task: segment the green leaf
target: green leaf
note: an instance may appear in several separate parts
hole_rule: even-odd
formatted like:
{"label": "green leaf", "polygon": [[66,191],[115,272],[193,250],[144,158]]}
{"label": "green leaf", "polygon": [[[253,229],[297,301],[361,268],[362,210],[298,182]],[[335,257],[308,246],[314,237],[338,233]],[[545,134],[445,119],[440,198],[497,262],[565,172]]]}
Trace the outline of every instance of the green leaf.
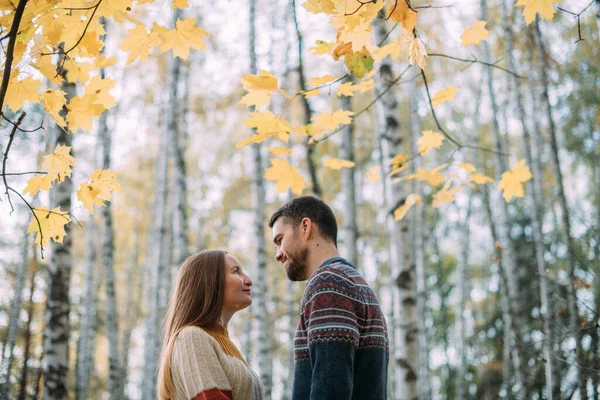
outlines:
{"label": "green leaf", "polygon": [[358,52],[352,54],[345,55],[344,62],[351,74],[360,79],[366,74],[372,70],[374,62],[374,60],[370,53],[365,49]]}

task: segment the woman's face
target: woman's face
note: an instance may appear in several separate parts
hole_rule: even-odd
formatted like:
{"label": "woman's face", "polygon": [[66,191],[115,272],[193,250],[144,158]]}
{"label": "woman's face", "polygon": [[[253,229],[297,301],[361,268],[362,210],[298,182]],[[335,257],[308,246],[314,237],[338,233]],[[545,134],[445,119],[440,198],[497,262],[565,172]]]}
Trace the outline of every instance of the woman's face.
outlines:
{"label": "woman's face", "polygon": [[238,260],[233,256],[229,254],[225,254],[225,274],[224,295],[223,312],[232,314],[249,306],[252,304],[251,291],[252,281],[244,272]]}

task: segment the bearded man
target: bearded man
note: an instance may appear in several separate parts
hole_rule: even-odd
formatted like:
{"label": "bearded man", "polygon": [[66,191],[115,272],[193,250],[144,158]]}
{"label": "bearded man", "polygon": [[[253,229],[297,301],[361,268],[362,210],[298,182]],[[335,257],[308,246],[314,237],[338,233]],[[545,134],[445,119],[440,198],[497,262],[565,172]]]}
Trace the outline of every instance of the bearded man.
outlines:
{"label": "bearded man", "polygon": [[321,200],[311,196],[303,196],[292,200],[275,212],[270,219],[273,241],[277,247],[275,259],[282,264],[289,279],[293,281],[308,281],[301,303],[301,310],[294,342],[294,365],[293,400],[366,400],[385,400],[387,396],[387,375],[389,351],[386,323],[375,294],[353,265],[339,255],[337,244],[337,222],[331,208]]}

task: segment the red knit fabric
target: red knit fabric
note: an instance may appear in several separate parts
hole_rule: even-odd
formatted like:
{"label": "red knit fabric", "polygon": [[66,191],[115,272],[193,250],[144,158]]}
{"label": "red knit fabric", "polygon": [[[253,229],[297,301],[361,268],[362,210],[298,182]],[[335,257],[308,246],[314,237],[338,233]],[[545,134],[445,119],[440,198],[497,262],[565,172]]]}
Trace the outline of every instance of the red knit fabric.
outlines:
{"label": "red knit fabric", "polygon": [[231,391],[223,391],[217,388],[210,388],[212,389],[205,390],[199,393],[193,398],[190,400],[231,400],[233,399]]}

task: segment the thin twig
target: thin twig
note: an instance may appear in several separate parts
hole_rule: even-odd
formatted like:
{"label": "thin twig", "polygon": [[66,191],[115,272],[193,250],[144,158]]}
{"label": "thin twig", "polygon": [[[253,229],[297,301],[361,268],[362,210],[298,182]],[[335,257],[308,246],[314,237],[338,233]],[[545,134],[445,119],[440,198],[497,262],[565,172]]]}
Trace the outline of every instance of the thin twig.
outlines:
{"label": "thin twig", "polygon": [[433,106],[432,100],[429,89],[427,79],[425,73],[423,69],[421,69],[421,73],[425,87],[431,112],[438,128],[447,138],[459,148],[464,147],[449,135],[441,126],[438,119]]}
{"label": "thin twig", "polygon": [[6,52],[6,58],[4,64],[5,65],[0,92],[0,110],[4,109],[4,102],[11,74],[12,64],[14,56],[14,49],[19,26],[28,0],[20,0],[15,12],[11,28],[8,34],[9,38],[9,41]]}
{"label": "thin twig", "polygon": [[0,112],[0,117],[1,115],[3,119],[9,123],[14,126],[17,126],[17,129],[21,132],[28,133],[32,133],[37,131],[41,129],[43,129],[43,121],[41,124],[38,128],[32,130],[28,130],[20,128],[18,128],[18,124],[15,123],[9,119],[3,114],[5,113]]}
{"label": "thin twig", "polygon": [[581,41],[586,40],[582,37],[581,32],[581,23],[580,19],[581,15],[582,14],[593,4],[597,1],[596,0],[592,0],[587,6],[582,9],[579,13],[575,13],[571,11],[564,9],[560,7],[557,7],[559,10],[567,13],[577,17],[578,39],[578,40],[574,42],[576,44]]}
{"label": "thin twig", "polygon": [[430,57],[441,57],[472,64],[477,63],[491,67],[496,68],[512,75],[518,78],[525,78],[516,73],[505,68],[499,66],[494,63],[490,63],[476,59],[464,59],[443,54],[437,53],[432,53],[427,55]]}
{"label": "thin twig", "polygon": [[427,6],[420,6],[414,7],[415,10],[420,9],[435,9],[450,8],[454,7],[453,5],[437,6],[429,5],[425,5]]}
{"label": "thin twig", "polygon": [[4,173],[0,174],[2,176],[16,176],[34,174],[48,174],[48,172],[44,171],[34,171],[30,172],[12,173]]}
{"label": "thin twig", "polygon": [[9,189],[6,178],[6,162],[8,158],[8,154],[12,144],[14,137],[19,125],[23,120],[26,115],[26,111],[23,111],[17,121],[14,125],[9,138],[8,144],[4,153],[2,165],[2,174],[3,180],[5,187],[5,193],[11,208],[10,214],[14,213],[14,208],[8,191]]}
{"label": "thin twig", "polygon": [[40,239],[41,258],[44,259],[44,258],[43,235],[41,225],[41,223],[38,217],[35,212],[35,210],[24,198],[21,194],[9,186],[8,189],[9,190],[15,193],[27,206],[30,210],[37,222],[39,231]]}
{"label": "thin twig", "polygon": [[[370,107],[374,104],[398,82],[402,77],[411,67],[409,66],[395,79],[392,81],[390,83],[380,94],[364,108],[360,111],[353,115],[353,121],[360,115],[370,109]],[[327,134],[318,139],[315,139],[310,142],[310,145],[315,145],[325,140],[344,129],[347,126],[343,125],[342,126]]]}

